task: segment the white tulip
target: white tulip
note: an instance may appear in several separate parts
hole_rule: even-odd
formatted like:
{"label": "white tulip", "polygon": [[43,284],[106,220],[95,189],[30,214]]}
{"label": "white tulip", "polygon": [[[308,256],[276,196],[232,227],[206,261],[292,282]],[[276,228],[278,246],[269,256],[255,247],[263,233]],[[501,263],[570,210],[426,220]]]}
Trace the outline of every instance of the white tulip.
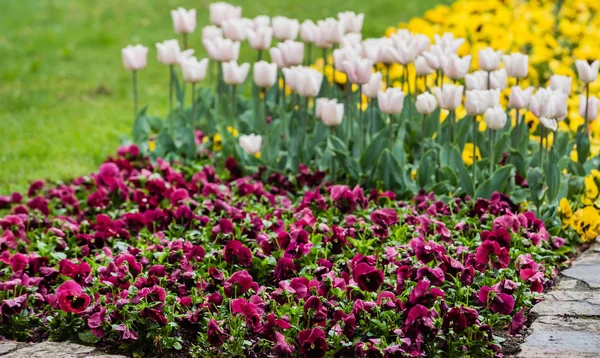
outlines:
{"label": "white tulip", "polygon": [[229,85],[241,85],[245,80],[248,74],[250,67],[250,63],[244,63],[240,65],[235,61],[223,62],[223,78],[225,83]]}
{"label": "white tulip", "polygon": [[147,64],[147,60],[148,48],[141,45],[137,45],[133,46],[130,45],[122,49],[122,59],[124,67],[128,70],[133,71],[137,71],[145,68]]}
{"label": "white tulip", "polygon": [[222,27],[224,36],[234,41],[238,41],[240,42],[246,40],[247,27],[246,22],[241,19],[231,19],[223,22]]}
{"label": "white tulip", "polygon": [[362,34],[358,33],[349,33],[345,35],[344,35],[341,40],[340,45],[341,48],[354,47],[358,47],[359,49],[361,44],[362,38]]}
{"label": "white tulip", "polygon": [[181,52],[178,40],[172,39],[174,40],[167,40],[161,43],[156,43],[157,52],[158,56],[158,60],[162,63],[168,65],[173,65],[178,64],[182,61],[192,56],[195,51],[190,49]]}
{"label": "white tulip", "polygon": [[184,8],[180,7],[176,10],[172,10],[171,13],[174,29],[175,33],[180,34],[189,34],[193,33],[196,27],[196,9],[191,9],[186,11]]}
{"label": "white tulip", "polygon": [[286,17],[280,16],[276,16],[272,18],[272,24],[274,35],[279,41],[291,40],[295,40],[297,38],[300,26],[298,20],[294,19],[290,19]]}
{"label": "white tulip", "polygon": [[210,26],[205,26],[202,30],[202,38],[203,42],[206,40],[214,40],[212,39],[223,37],[223,32],[220,28],[213,25],[208,25]]}
{"label": "white tulip", "polygon": [[361,13],[357,14],[348,10],[347,12],[342,12],[338,13],[338,18],[341,24],[342,30],[343,28],[344,33],[360,33],[362,29],[364,18],[364,14]]}
{"label": "white tulip", "polygon": [[390,114],[397,114],[402,112],[403,108],[405,95],[403,91],[399,88],[394,88],[390,87],[383,91],[380,90],[377,95],[379,108],[383,113]]}
{"label": "white tulip", "polygon": [[339,44],[342,39],[344,34],[344,30],[340,22],[333,18],[328,18],[324,20],[319,20],[317,23],[321,31],[324,41],[330,44]]}
{"label": "white tulip", "polygon": [[580,81],[587,84],[596,81],[599,71],[600,63],[598,60],[594,61],[591,65],[586,61],[582,60],[576,60],[576,66],[577,70]]}
{"label": "white tulip", "polygon": [[259,61],[253,64],[253,77],[256,85],[261,88],[268,88],[272,87],[275,83],[277,79],[277,65],[274,63],[269,63],[265,61]]}
{"label": "white tulip", "polygon": [[241,135],[239,138],[239,143],[240,147],[244,150],[244,152],[250,155],[255,155],[260,152],[262,144],[262,136],[254,134],[248,135]]}
{"label": "white tulip", "polygon": [[494,71],[498,69],[501,61],[502,55],[502,51],[495,51],[490,47],[484,48],[486,49],[479,50],[479,66],[481,70],[489,72]]}
{"label": "white tulip", "polygon": [[432,74],[434,71],[434,69],[430,68],[427,63],[426,59],[422,56],[418,56],[415,61],[415,66],[416,72],[418,76],[426,76]]}
{"label": "white tulip", "polygon": [[451,84],[444,84],[441,88],[436,86],[433,90],[438,102],[439,107],[443,109],[450,110],[456,110],[460,105],[462,101],[462,97],[464,88],[463,86],[458,86]]}
{"label": "white tulip", "polygon": [[449,50],[445,50],[439,45],[432,45],[428,51],[421,52],[426,61],[429,67],[435,70],[441,69],[443,66],[444,57],[445,59],[453,54]]}
{"label": "white tulip", "polygon": [[476,71],[466,75],[465,78],[466,86],[467,90],[486,90],[488,87],[487,80],[488,82],[488,72],[482,71]]}
{"label": "white tulip", "polygon": [[264,15],[260,15],[255,17],[252,21],[252,27],[255,31],[262,27],[269,27],[271,22],[271,20],[269,16]]}
{"label": "white tulip", "polygon": [[413,37],[413,42],[414,40],[415,44],[417,55],[422,55],[430,46],[430,38],[427,36],[422,34],[418,34]]}
{"label": "white tulip", "polygon": [[497,130],[502,129],[506,125],[507,119],[507,115],[503,108],[499,105],[488,108],[485,112],[485,121],[488,128],[493,130]]}
{"label": "white tulip", "polygon": [[373,99],[377,97],[378,92],[382,89],[382,75],[380,72],[377,72],[373,73],[368,83],[362,86],[363,94],[369,98]]}
{"label": "white tulip", "polygon": [[544,127],[549,129],[553,131],[556,131],[557,129],[557,122],[555,119],[551,118],[542,117],[538,119],[540,120],[540,122]]}
{"label": "white tulip", "polygon": [[507,88],[508,79],[507,72],[505,68],[503,68],[498,70],[490,72],[490,85],[491,89],[496,89],[503,90]]}
{"label": "white tulip", "polygon": [[315,110],[315,116],[318,118],[322,119],[322,109],[326,106],[331,102],[335,104],[338,101],[335,99],[330,99],[325,97],[321,97],[321,98],[316,99]]}
{"label": "white tulip", "polygon": [[319,27],[311,20],[305,20],[300,26],[300,36],[303,42],[315,44],[316,43],[320,35]]}
{"label": "white tulip", "polygon": [[518,53],[514,53],[502,56],[503,60],[508,76],[514,78],[522,79],[528,77],[528,72],[529,56]]}
{"label": "white tulip", "polygon": [[399,55],[399,59],[398,63],[403,65],[407,65],[415,60],[417,54],[417,43],[411,38],[407,40],[401,38],[403,37],[397,35],[393,35],[392,40],[394,41],[394,45]]}
{"label": "white tulip", "polygon": [[345,61],[343,64],[343,68],[349,79],[351,83],[362,85],[366,84],[369,82],[372,75],[372,71],[373,65],[372,61],[358,57],[354,57],[353,59]]}
{"label": "white tulip", "polygon": [[[579,105],[579,112],[580,116],[589,122],[596,120],[598,114],[600,102],[598,98],[592,95],[587,101],[585,95],[581,95]],[[587,109],[587,114],[586,112]]]}
{"label": "white tulip", "polygon": [[302,67],[297,67],[296,79],[296,89],[299,95],[303,97],[316,97],[319,93],[322,84],[323,78],[323,73],[308,67]]}
{"label": "white tulip", "polygon": [[276,48],[271,48],[270,50],[271,60],[276,63],[280,68],[299,65],[302,63],[304,55],[304,43],[290,40],[285,40],[287,41],[278,43]]}
{"label": "white tulip", "polygon": [[443,51],[444,52],[448,51],[450,53],[456,53],[463,43],[464,43],[465,39],[461,38],[455,38],[452,33],[446,33],[441,37],[436,34],[434,36],[435,40],[435,44],[440,46]]}
{"label": "white tulip", "polygon": [[282,68],[282,71],[286,86],[289,87],[291,92],[297,92],[297,81],[299,70],[297,68],[301,66],[292,66],[294,67],[290,67]]}
{"label": "white tulip", "polygon": [[334,50],[333,53],[334,64],[337,70],[344,72],[344,62],[350,61],[359,56],[359,49],[352,47],[348,47],[346,48],[342,48]]}
{"label": "white tulip", "polygon": [[553,75],[550,79],[550,88],[553,90],[559,90],[566,95],[570,95],[572,86],[572,78],[569,76]]}
{"label": "white tulip", "polygon": [[455,54],[453,54],[449,57],[444,57],[442,61],[442,65],[444,74],[452,80],[456,80],[464,78],[468,71],[471,63],[471,56],[469,55],[462,58]]}
{"label": "white tulip", "polygon": [[341,103],[338,104],[336,100],[334,99],[327,102],[321,102],[320,117],[325,125],[329,127],[337,126],[341,124],[343,120],[344,110],[344,105]]}
{"label": "white tulip", "polygon": [[210,23],[214,25],[221,26],[224,21],[232,19],[237,19],[241,18],[242,12],[241,7],[237,7],[227,3],[221,2],[217,2],[215,3],[211,3],[209,8],[210,16]]}
{"label": "white tulip", "polygon": [[208,59],[203,59],[199,61],[194,57],[192,57],[183,61],[182,61],[181,65],[183,76],[184,81],[190,83],[197,83],[201,82],[205,79],[207,71]]}
{"label": "white tulip", "polygon": [[215,38],[211,40],[207,40],[203,41],[204,46],[207,52],[210,59],[221,62],[237,61],[239,54],[240,46],[240,42],[234,41],[230,39],[220,38]]}
{"label": "white tulip", "polygon": [[255,29],[257,30],[247,29],[247,38],[250,45],[253,49],[258,50],[264,50],[268,49],[271,45],[273,34],[273,30],[269,27],[263,27],[265,26]]}
{"label": "white tulip", "polygon": [[465,108],[468,116],[475,116],[480,115],[485,113],[488,108],[490,108],[490,95],[487,90],[467,90],[466,93]]}
{"label": "white tulip", "polygon": [[543,117],[548,118],[554,118],[554,108],[551,104],[552,101],[553,91],[549,89],[541,88],[531,97],[529,109],[539,119]]}
{"label": "white tulip", "polygon": [[416,101],[416,109],[420,114],[429,115],[435,111],[437,104],[435,96],[428,92],[425,92],[417,96]]}
{"label": "white tulip", "polygon": [[518,86],[513,86],[511,90],[509,98],[509,107],[517,109],[525,109],[529,108],[534,87],[531,86],[526,89],[522,89],[522,88]]}

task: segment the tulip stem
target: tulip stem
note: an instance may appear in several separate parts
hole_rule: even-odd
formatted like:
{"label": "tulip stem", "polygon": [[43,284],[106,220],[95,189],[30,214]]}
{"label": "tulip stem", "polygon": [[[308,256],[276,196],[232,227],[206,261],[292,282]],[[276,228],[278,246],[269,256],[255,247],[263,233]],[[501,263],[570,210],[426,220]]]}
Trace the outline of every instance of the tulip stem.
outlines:
{"label": "tulip stem", "polygon": [[191,87],[191,99],[192,103],[191,116],[191,122],[194,123],[195,119],[195,109],[196,105],[195,94],[196,93],[195,88],[196,84],[192,82]]}
{"label": "tulip stem", "polygon": [[370,135],[370,139],[371,143],[373,141],[374,131],[374,101],[373,99],[369,99],[368,105],[369,107],[369,115]]}
{"label": "tulip stem", "polygon": [[520,117],[520,110],[518,107],[516,110],[516,138],[515,143],[512,144],[516,147],[514,148],[518,147],[520,140],[520,132],[521,126]]}
{"label": "tulip stem", "polygon": [[495,163],[494,160],[494,148],[495,136],[493,130],[492,130],[488,128],[490,147],[490,174],[491,176],[494,171],[494,167]]}
{"label": "tulip stem", "polygon": [[169,113],[172,113],[173,105],[173,97],[174,77],[174,67],[173,65],[169,65],[170,77],[169,96]]}
{"label": "tulip stem", "polygon": [[278,105],[279,105],[280,97],[280,87],[279,82],[281,77],[283,77],[282,73],[278,68],[277,72],[276,87],[276,99],[275,104]]}
{"label": "tulip stem", "polygon": [[390,64],[386,64],[386,89],[390,87],[390,70],[391,66]]}
{"label": "tulip stem", "polygon": [[188,48],[188,35],[187,33],[183,33],[182,35],[183,39],[183,46],[184,50],[187,50]]}
{"label": "tulip stem", "polygon": [[263,118],[261,122],[261,125],[264,133],[266,134],[267,128],[267,121],[268,111],[266,95],[266,89],[263,88],[262,90],[263,100],[263,109],[264,113]]}
{"label": "tulip stem", "polygon": [[258,52],[258,57],[257,62],[262,60],[262,50],[259,49],[257,52]]}
{"label": "tulip stem", "polygon": [[394,133],[392,120],[392,116],[390,115],[388,115],[389,125],[389,146],[390,150],[392,149],[393,145],[393,133]]}
{"label": "tulip stem", "polygon": [[541,169],[543,162],[543,142],[545,134],[545,128],[542,124],[541,128],[540,141],[540,146],[539,151],[540,149],[539,162],[539,166]]}
{"label": "tulip stem", "polygon": [[307,46],[307,56],[305,64],[306,66],[310,66],[312,63],[312,43],[308,43]]}
{"label": "tulip stem", "polygon": [[473,183],[475,183],[476,174],[477,160],[476,152],[477,148],[477,136],[478,132],[477,127],[478,123],[477,120],[477,116],[474,116],[473,119],[473,153],[472,160],[473,160],[472,167],[472,175]]}
{"label": "tulip stem", "polygon": [[487,84],[487,89],[490,90],[491,88],[491,71],[488,71]]}
{"label": "tulip stem", "polygon": [[234,124],[233,128],[235,128],[236,116],[236,90],[237,86],[236,85],[232,85],[231,99],[232,101],[232,110],[233,124]]}
{"label": "tulip stem", "polygon": [[362,86],[360,83],[359,86],[358,106],[359,116],[359,149],[362,154],[364,147],[364,135],[365,137],[364,130],[363,118],[362,103]]}
{"label": "tulip stem", "polygon": [[[333,182],[335,178],[335,171],[336,173],[335,164],[335,159],[334,157],[335,155],[333,151],[331,151],[331,170],[330,177]],[[335,136],[336,131],[336,127],[335,126],[331,126],[333,127],[330,127],[330,134],[331,136]]]}
{"label": "tulip stem", "polygon": [[423,114],[422,127],[422,131],[421,135],[422,139],[421,145],[420,156],[420,160],[422,160],[424,154],[425,138],[425,131],[427,115],[425,114]]}
{"label": "tulip stem", "polygon": [[283,107],[285,110],[286,102],[286,80],[285,76],[281,76],[283,77],[283,81],[282,94]]}
{"label": "tulip stem", "polygon": [[454,131],[455,117],[454,113],[455,114],[453,110],[452,109],[449,113],[448,117],[450,129],[450,139],[453,144],[454,142]]}
{"label": "tulip stem", "polygon": [[335,63],[334,52],[337,48],[337,45],[334,44],[332,50],[332,66],[333,70],[332,81],[332,90],[333,92],[333,87],[335,87],[336,83],[336,68]]}
{"label": "tulip stem", "polygon": [[586,102],[585,109],[584,118],[586,129],[586,134],[589,138],[590,134],[589,123],[588,119],[589,113],[588,115],[589,97],[589,83],[590,82],[586,83]]}
{"label": "tulip stem", "polygon": [[132,74],[133,91],[134,109],[134,119],[137,118],[138,110],[138,97],[137,78],[137,71],[133,69]]}

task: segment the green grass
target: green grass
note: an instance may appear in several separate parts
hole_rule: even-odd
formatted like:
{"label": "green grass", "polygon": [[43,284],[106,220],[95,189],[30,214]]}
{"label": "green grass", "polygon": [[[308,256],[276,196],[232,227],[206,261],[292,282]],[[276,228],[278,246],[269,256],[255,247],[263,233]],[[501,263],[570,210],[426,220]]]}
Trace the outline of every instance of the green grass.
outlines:
{"label": "green grass", "polygon": [[[150,104],[151,113],[165,115],[167,107],[167,68],[156,61],[155,42],[174,37],[169,10],[180,6],[198,9],[198,29],[191,39],[190,46],[197,49],[199,56],[205,56],[200,41],[200,28],[208,22],[208,1],[188,0],[13,0],[0,2],[0,9],[3,19],[0,23],[0,51],[2,58],[0,69],[0,193],[5,194],[15,190],[22,190],[34,179],[63,180],[90,173],[110,154],[116,150],[122,136],[130,133],[133,119],[130,89],[130,74],[122,68],[120,49],[129,44],[143,43],[150,48],[147,69],[140,73],[140,105]],[[233,2],[242,6],[246,17],[252,17],[261,14],[317,19],[337,15],[332,9],[365,12],[364,36],[381,36],[387,27],[414,16],[418,16],[442,0],[406,0],[400,1],[372,0],[331,0],[326,3],[317,0],[291,1],[266,0],[261,2],[245,0]],[[249,51],[245,50],[242,57],[248,57]]]}

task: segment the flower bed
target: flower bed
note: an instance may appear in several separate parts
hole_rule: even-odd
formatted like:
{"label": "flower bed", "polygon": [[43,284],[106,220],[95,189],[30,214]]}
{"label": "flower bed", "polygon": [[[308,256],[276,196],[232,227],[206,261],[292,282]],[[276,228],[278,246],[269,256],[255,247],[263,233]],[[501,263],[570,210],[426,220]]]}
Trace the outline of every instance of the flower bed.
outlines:
{"label": "flower bed", "polygon": [[2,202],[11,211],[1,219],[0,260],[1,336],[19,340],[73,339],[145,355],[252,356],[291,355],[309,357],[338,356],[431,356],[443,351],[448,355],[501,356],[499,341],[493,334],[497,330],[519,331],[525,320],[524,312],[533,304],[535,294],[552,284],[560,261],[564,259],[563,241],[530,212],[519,213],[518,207],[502,194],[493,194],[492,199],[437,201],[434,196],[421,193],[408,202],[396,201],[394,193],[323,183],[324,173],[301,168],[298,177],[288,177],[275,173],[261,180],[261,174],[243,177],[234,159],[228,159],[224,173],[216,173],[212,165],[172,166],[161,160],[153,165],[132,145],[102,165],[97,173],[55,186],[33,183],[25,199],[16,193]]}

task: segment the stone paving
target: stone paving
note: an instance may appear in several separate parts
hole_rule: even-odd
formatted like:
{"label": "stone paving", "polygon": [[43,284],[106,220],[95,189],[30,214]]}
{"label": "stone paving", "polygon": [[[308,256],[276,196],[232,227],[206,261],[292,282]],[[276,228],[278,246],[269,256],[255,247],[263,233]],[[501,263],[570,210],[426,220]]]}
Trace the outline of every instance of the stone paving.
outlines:
{"label": "stone paving", "polygon": [[103,352],[99,351],[92,347],[66,342],[52,342],[48,341],[36,344],[32,344],[11,342],[0,342],[0,358],[82,358],[86,357],[101,358],[127,358],[126,356],[116,355],[108,355]]}
{"label": "stone paving", "polygon": [[533,307],[531,313],[532,317],[537,317],[531,326],[532,333],[521,346],[522,350],[517,357],[522,358],[600,358],[600,243],[598,239],[591,247],[573,262],[571,267],[562,272],[557,287],[545,295],[544,300]]}

